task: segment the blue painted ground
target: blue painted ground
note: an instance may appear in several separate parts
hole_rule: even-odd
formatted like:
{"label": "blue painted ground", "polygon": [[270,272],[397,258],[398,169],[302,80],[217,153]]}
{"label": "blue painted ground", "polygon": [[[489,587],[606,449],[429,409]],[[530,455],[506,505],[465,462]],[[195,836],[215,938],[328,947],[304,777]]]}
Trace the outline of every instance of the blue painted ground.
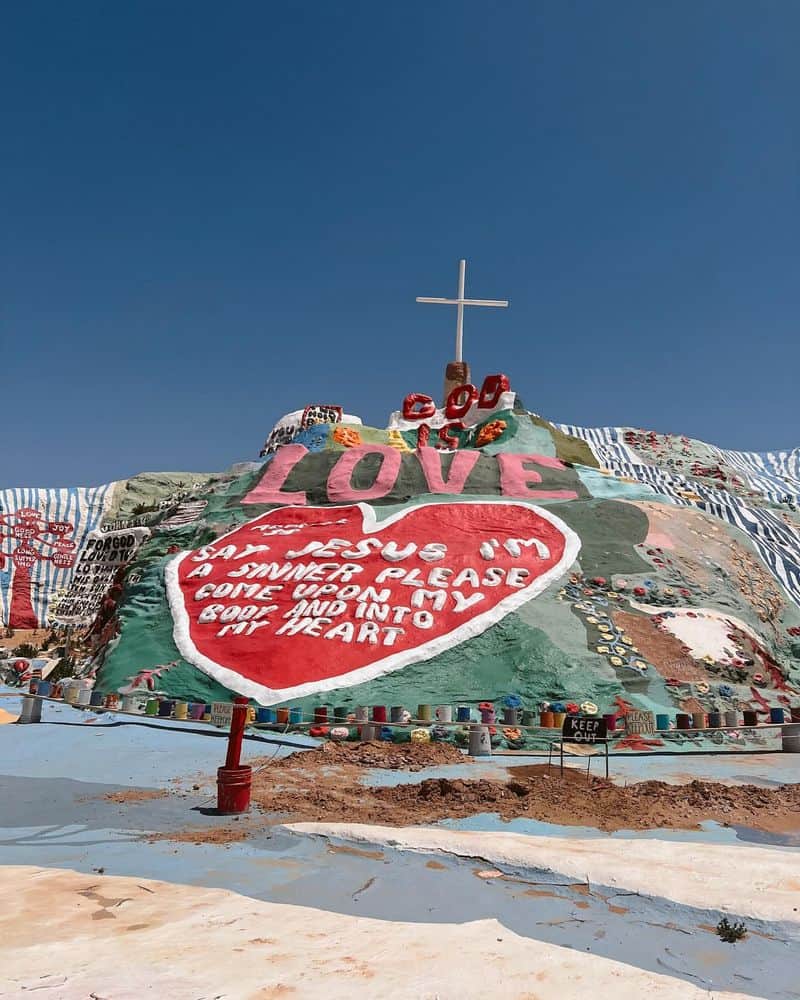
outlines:
{"label": "blue painted ground", "polygon": [[[215,801],[212,777],[225,755],[225,739],[205,726],[194,732],[172,724],[94,717],[62,705],[48,705],[42,725],[0,725],[0,863],[35,864],[225,888],[257,898],[393,920],[455,922],[492,916],[519,934],[587,951],[712,987],[752,993],[780,1000],[797,995],[794,953],[798,942],[788,943],[780,926],[748,922],[762,934],[734,947],[723,943],[707,928],[717,923],[720,914],[673,905],[670,901],[627,895],[611,888],[555,885],[559,877],[520,871],[487,881],[475,875],[485,864],[385,850],[369,851],[295,835],[251,816],[239,820],[253,831],[246,841],[221,844],[152,839],[174,831],[209,830],[235,821],[202,812]],[[788,777],[793,767],[788,755],[769,755],[768,762],[741,757],[658,759],[658,776],[675,780],[700,775],[752,781],[757,770],[771,781]],[[507,775],[503,765],[530,763],[530,758],[496,758],[471,765],[429,769],[414,774],[372,771],[366,779],[374,782],[419,781],[434,774]],[[480,816],[447,825],[473,829],[501,829],[569,837],[608,834],[521,820],[506,825],[493,816]],[[736,832],[709,824],[701,831],[657,832],[679,843],[699,839],[735,841]],[[615,762],[613,769],[620,781],[654,776],[653,759],[636,758]],[[138,801],[115,801],[118,791],[169,789],[167,797]],[[244,756],[289,753],[291,748],[247,740]],[[0,706],[14,712],[13,699],[1,699]]]}

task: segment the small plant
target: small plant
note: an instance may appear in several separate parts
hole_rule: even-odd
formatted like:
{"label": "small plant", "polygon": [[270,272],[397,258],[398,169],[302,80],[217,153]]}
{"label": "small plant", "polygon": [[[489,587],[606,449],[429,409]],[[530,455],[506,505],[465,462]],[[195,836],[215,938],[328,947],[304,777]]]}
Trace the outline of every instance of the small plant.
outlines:
{"label": "small plant", "polygon": [[31,659],[36,657],[38,653],[38,648],[34,645],[30,643],[22,643],[14,649],[12,655],[23,658]]}
{"label": "small plant", "polygon": [[732,924],[728,921],[727,917],[723,917],[717,925],[716,932],[722,941],[733,944],[742,939],[747,935],[747,928],[744,922],[735,922]]}

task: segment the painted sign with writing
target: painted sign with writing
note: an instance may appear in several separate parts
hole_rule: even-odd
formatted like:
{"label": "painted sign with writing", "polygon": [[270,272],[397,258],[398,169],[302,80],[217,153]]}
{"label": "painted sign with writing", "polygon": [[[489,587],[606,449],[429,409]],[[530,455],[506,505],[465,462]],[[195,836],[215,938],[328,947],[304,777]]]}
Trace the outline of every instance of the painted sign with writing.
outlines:
{"label": "painted sign with writing", "polygon": [[210,720],[212,725],[222,728],[230,728],[233,711],[233,703],[214,702],[211,707]]}
{"label": "painted sign with writing", "polygon": [[434,502],[408,508],[379,520],[370,504],[331,507],[286,507],[269,511],[198,550],[179,554],[166,567],[167,591],[174,621],[174,638],[182,656],[229,688],[268,704],[294,697],[357,684],[431,657],[477,635],[559,579],[573,563],[581,546],[578,537],[550,511],[519,501]]}
{"label": "painted sign with writing", "polygon": [[640,711],[628,711],[624,717],[626,732],[630,734],[654,734],[656,730],[654,713],[650,711]]}
{"label": "painted sign with writing", "polygon": [[577,473],[555,457],[537,454],[500,453],[495,456],[486,455],[476,449],[463,449],[448,457],[432,447],[420,447],[412,454],[404,454],[389,445],[363,444],[338,452],[326,451],[311,454],[302,444],[285,445],[265,466],[260,480],[242,499],[242,504],[311,504],[323,502],[396,501],[426,493],[457,495],[501,495],[534,502],[545,500],[569,500],[588,495]]}
{"label": "painted sign with writing", "polygon": [[130,563],[143,540],[150,535],[149,528],[137,527],[125,530],[106,532],[99,530],[90,533],[76,566],[69,588],[52,610],[52,619],[59,624],[74,624],[91,622],[98,612],[104,596],[113,582],[115,576],[120,568]]}
{"label": "painted sign with writing", "polygon": [[571,716],[567,716],[564,721],[562,729],[562,739],[575,743],[592,743],[601,742],[607,739],[607,724],[603,718]]}

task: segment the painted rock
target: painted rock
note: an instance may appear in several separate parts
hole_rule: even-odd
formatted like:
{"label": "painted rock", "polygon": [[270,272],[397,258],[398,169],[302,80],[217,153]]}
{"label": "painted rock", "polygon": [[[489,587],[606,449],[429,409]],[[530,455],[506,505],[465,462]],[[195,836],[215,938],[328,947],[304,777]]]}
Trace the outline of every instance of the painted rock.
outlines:
{"label": "painted rock", "polygon": [[201,549],[179,554],[166,567],[167,590],[174,623],[174,638],[183,657],[228,687],[267,704],[360,683],[427,659],[479,634],[555,582],[571,568],[581,545],[577,536],[551,512],[520,500],[435,502],[405,509],[378,520],[374,507],[364,504],[327,507],[295,506],[268,511]]}

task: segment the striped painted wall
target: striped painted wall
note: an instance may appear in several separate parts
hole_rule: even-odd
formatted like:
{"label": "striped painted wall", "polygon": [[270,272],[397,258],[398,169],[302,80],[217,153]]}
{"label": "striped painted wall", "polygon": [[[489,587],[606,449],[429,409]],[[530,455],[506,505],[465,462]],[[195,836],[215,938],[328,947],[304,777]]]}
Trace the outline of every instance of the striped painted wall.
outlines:
{"label": "striped painted wall", "polygon": [[[110,502],[115,483],[94,487],[55,489],[22,488],[0,490],[0,535],[8,536],[13,534],[19,509],[29,508],[38,511],[40,523],[65,522],[73,526],[73,530],[63,536],[73,541],[76,561],[85,544],[89,532],[100,527],[103,516]],[[60,568],[49,559],[36,560],[30,571],[30,601],[36,621],[40,624],[45,624],[51,601],[58,592],[65,589],[72,578],[75,566]],[[15,587],[24,581],[11,556],[20,543],[14,537],[5,537],[0,544],[0,621],[4,626],[9,624]],[[35,541],[31,543],[35,551],[46,556],[52,553],[55,536],[45,531],[42,535],[43,542]]]}
{"label": "striped painted wall", "polygon": [[[587,442],[600,464],[616,475],[623,476],[645,483],[678,505],[698,508],[746,532],[762,560],[793,602],[800,607],[800,535],[775,512],[750,504],[725,490],[712,488],[697,481],[648,463],[634,450],[624,443],[624,428],[584,428],[559,423],[559,429]],[[759,492],[767,499],[778,502],[789,496],[800,502],[800,450],[761,454],[729,451],[713,448],[721,460],[737,469],[753,491]],[[694,494],[699,500],[688,499],[684,493]]]}

